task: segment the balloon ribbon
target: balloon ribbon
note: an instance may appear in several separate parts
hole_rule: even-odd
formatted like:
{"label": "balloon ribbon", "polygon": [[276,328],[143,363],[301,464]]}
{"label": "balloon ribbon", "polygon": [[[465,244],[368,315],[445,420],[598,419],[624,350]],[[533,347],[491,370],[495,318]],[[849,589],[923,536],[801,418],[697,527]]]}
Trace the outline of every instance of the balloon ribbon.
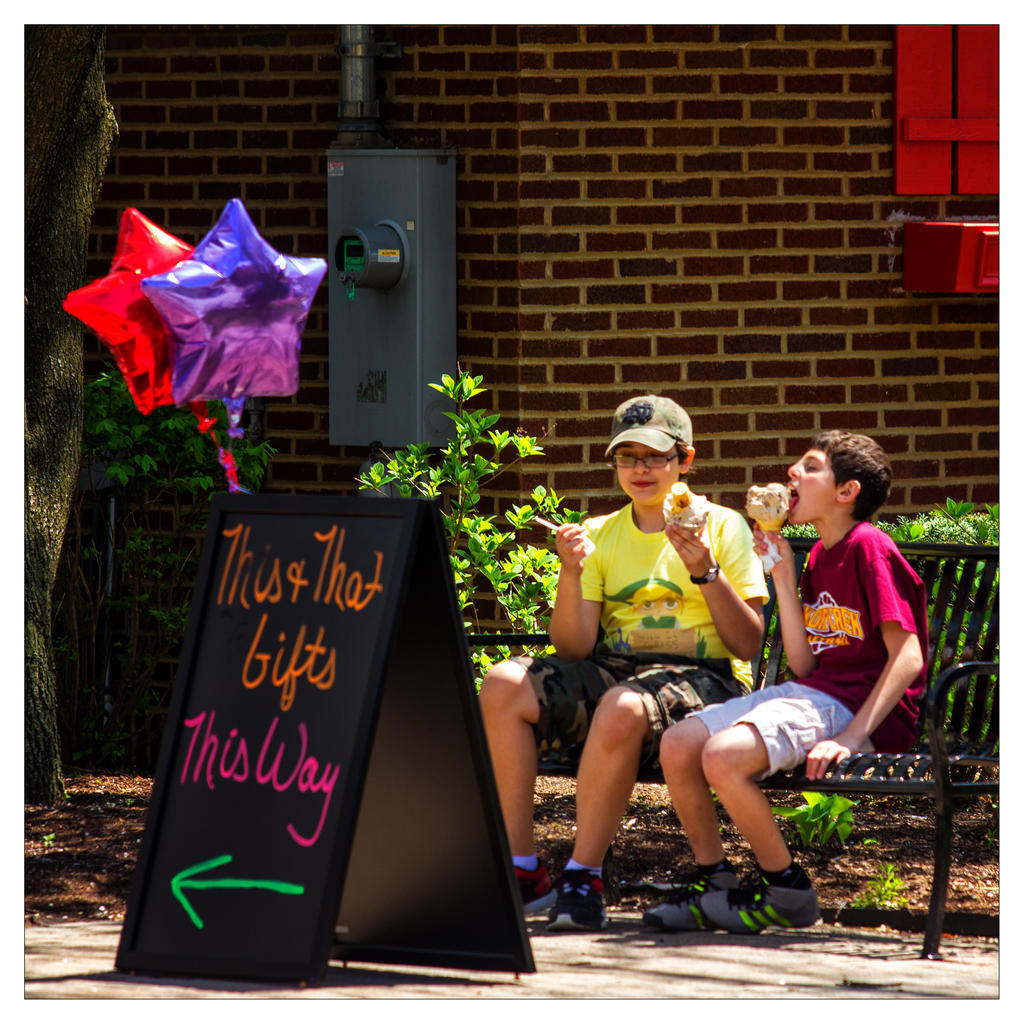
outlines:
{"label": "balloon ribbon", "polygon": [[[229,492],[235,492],[252,493],[238,483],[237,466],[230,450],[223,447],[218,440],[213,428],[216,424],[216,418],[209,415],[205,401],[198,400],[187,403],[196,418],[199,431],[210,438],[218,449],[218,460],[225,473]],[[229,436],[238,437],[245,433],[237,426],[240,415],[240,406],[229,407],[229,414],[232,418],[232,424],[229,430]]]}

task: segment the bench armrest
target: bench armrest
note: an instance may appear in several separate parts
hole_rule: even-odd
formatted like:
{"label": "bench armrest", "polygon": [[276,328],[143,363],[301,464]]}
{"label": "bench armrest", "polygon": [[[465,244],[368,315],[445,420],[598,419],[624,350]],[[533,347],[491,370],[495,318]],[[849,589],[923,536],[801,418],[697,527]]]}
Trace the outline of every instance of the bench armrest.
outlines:
{"label": "bench armrest", "polygon": [[998,682],[999,666],[998,662],[966,662],[953,665],[942,672],[926,694],[924,709],[925,722],[929,744],[937,774],[941,770],[944,774],[948,771],[949,753],[947,739],[946,720],[949,696],[952,689],[966,686],[969,680],[979,676],[989,676]]}

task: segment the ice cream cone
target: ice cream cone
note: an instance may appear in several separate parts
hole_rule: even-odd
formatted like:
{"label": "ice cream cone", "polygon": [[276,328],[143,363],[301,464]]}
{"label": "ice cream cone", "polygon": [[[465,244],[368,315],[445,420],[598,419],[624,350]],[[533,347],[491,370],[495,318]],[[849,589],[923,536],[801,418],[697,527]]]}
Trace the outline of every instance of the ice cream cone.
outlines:
{"label": "ice cream cone", "polygon": [[673,524],[699,535],[706,524],[710,510],[710,503],[705,497],[694,494],[689,488],[685,481],[679,481],[672,486],[664,500],[663,509],[666,525]]}
{"label": "ice cream cone", "polygon": [[[788,520],[790,489],[786,484],[772,483],[762,487],[755,485],[750,487],[747,493],[745,509],[749,517],[755,522],[762,533],[778,533]],[[760,557],[766,574],[782,559],[777,545],[769,539],[766,542],[767,552]]]}

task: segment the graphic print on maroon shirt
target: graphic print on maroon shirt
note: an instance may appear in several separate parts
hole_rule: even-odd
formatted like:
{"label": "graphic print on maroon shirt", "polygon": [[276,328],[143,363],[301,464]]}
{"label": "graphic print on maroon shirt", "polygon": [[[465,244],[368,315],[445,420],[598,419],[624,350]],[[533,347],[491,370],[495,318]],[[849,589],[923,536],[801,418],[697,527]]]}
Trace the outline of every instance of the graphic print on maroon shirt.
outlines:
{"label": "graphic print on maroon shirt", "polygon": [[[838,544],[827,550],[820,542],[813,547],[801,580],[801,596],[808,642],[819,663],[812,674],[798,681],[834,696],[854,713],[862,706],[889,658],[881,632],[882,622],[893,621],[918,637],[927,663],[927,621],[924,585],[888,535],[869,523],[857,523]],[[918,739],[920,706],[927,672],[924,668],[871,737],[875,750],[897,753],[911,748]]]}

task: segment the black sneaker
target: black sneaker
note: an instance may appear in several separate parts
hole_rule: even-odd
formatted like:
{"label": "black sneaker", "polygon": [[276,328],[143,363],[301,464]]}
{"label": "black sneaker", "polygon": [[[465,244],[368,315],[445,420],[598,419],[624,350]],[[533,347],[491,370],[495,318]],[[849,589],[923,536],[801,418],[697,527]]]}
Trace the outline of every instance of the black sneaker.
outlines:
{"label": "black sneaker", "polygon": [[524,912],[528,913],[540,911],[548,908],[555,902],[557,894],[552,884],[549,873],[543,864],[539,864],[537,868],[531,872],[519,867],[515,867],[515,873],[519,888]]}
{"label": "black sneaker", "polygon": [[763,875],[756,885],[729,890],[708,891],[700,898],[700,908],[712,926],[736,933],[757,933],[768,927],[798,928],[814,924],[820,917],[820,910],[814,888],[801,869],[802,876],[796,886],[771,885]]}
{"label": "black sneaker", "polygon": [[642,919],[643,924],[654,927],[662,931],[680,931],[699,930],[708,926],[700,907],[700,898],[707,891],[736,889],[740,881],[730,866],[711,873],[700,870],[686,877],[678,887],[670,891],[662,902],[653,908],[644,912]]}
{"label": "black sneaker", "polygon": [[603,883],[601,877],[585,870],[565,870],[558,887],[557,899],[549,915],[548,931],[587,931],[604,929],[606,921],[603,900]]}

